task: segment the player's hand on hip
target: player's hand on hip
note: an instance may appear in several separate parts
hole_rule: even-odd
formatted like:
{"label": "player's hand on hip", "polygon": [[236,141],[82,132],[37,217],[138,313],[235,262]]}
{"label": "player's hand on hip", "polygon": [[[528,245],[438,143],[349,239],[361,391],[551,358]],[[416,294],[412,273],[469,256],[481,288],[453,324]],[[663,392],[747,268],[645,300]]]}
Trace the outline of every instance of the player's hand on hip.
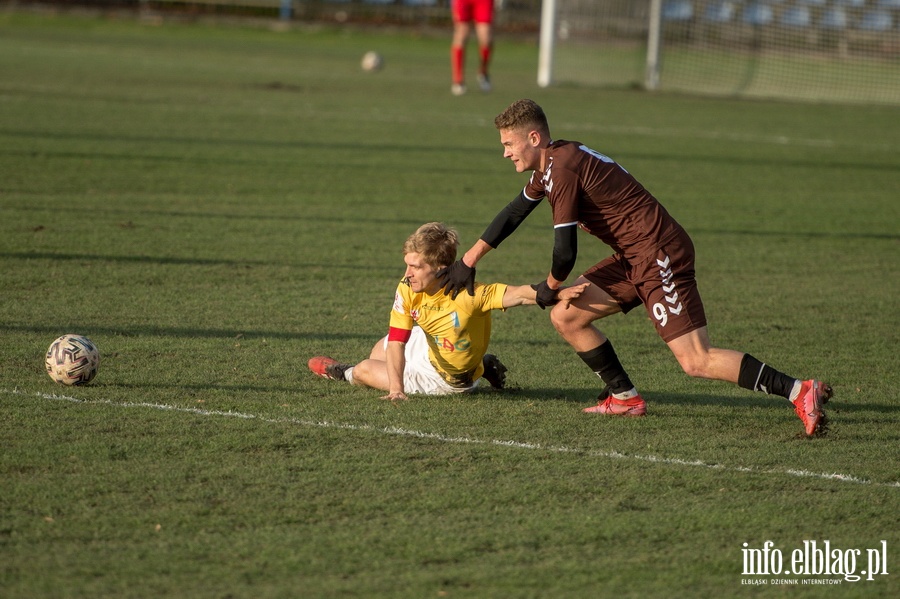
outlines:
{"label": "player's hand on hip", "polygon": [[474,296],[474,286],[476,269],[467,265],[460,259],[448,266],[439,270],[436,275],[446,293],[453,299],[465,288],[471,296]]}

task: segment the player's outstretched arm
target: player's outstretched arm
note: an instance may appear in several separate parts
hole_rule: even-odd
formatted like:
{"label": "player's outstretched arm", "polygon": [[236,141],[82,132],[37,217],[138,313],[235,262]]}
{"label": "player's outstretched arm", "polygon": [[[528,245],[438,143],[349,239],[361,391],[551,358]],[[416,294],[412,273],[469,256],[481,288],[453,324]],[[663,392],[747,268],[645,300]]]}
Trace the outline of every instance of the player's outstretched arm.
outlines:
{"label": "player's outstretched arm", "polygon": [[[503,298],[503,307],[506,308],[524,305],[533,305],[537,304],[537,292],[533,286],[529,285],[521,286],[508,286]],[[574,300],[581,296],[591,283],[584,283],[582,284],[559,288],[555,296],[556,300],[565,304],[565,309],[568,309],[568,305]]]}

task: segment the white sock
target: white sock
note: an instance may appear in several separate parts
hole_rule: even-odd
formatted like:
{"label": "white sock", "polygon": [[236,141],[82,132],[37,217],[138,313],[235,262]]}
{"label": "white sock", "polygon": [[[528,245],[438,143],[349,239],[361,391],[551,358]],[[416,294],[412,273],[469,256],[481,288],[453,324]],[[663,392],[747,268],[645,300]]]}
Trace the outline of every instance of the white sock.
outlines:
{"label": "white sock", "polygon": [[633,386],[630,390],[622,393],[613,393],[612,395],[615,399],[624,401],[638,396],[637,390]]}
{"label": "white sock", "polygon": [[789,395],[788,400],[792,402],[796,400],[799,396],[800,391],[802,386],[802,382],[800,380],[796,380]]}
{"label": "white sock", "polygon": [[353,378],[352,374],[353,370],[353,367],[350,367],[345,370],[343,375],[344,379],[352,384],[353,382]]}

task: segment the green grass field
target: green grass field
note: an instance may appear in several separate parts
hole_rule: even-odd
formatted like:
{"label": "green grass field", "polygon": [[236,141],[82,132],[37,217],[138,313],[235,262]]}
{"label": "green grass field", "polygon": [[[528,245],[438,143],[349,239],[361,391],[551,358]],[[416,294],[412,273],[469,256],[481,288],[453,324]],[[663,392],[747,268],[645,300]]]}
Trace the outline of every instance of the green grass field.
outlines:
{"label": "green grass field", "polygon": [[[4,12],[0,22],[0,597],[12,598],[293,598],[898,597],[900,591],[900,444],[897,353],[900,327],[900,112],[897,108],[728,101],[590,88],[535,88],[536,47],[523,41],[498,40],[492,94],[449,94],[448,39],[412,33],[164,24]],[[644,419],[585,417],[599,386],[537,308],[520,308],[495,317],[493,350],[509,365],[510,390],[392,404],[378,400],[380,393],[314,377],[305,364],[315,354],[359,361],[385,332],[406,236],[424,221],[443,220],[457,227],[466,247],[526,182],[502,156],[492,117],[519,97],[533,97],[547,109],[555,137],[577,139],[618,159],[692,232],[699,254],[698,275],[715,345],[743,350],[795,376],[824,378],[835,386],[827,438],[800,439],[801,424],[785,400],[685,376],[641,312],[602,323],[650,407]],[[481,280],[534,283],[548,272],[552,235],[546,206],[478,267]],[[871,550],[887,549],[882,573],[854,582],[841,575],[744,576],[745,549],[761,549],[768,540],[784,555],[784,570],[808,540],[842,550],[836,570],[862,572]],[[43,373],[43,353],[64,332],[88,335],[104,355],[98,378],[87,387],[60,388]],[[387,68],[376,74],[361,73],[358,59],[370,48],[384,53]],[[609,252],[585,236],[577,266],[585,268]]]}

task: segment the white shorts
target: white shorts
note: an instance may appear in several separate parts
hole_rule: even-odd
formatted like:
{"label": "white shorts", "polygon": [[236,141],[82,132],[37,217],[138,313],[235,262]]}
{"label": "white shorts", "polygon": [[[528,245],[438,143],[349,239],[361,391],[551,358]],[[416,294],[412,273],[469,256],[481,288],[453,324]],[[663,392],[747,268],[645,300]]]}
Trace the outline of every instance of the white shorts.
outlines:
{"label": "white shorts", "polygon": [[[404,390],[408,394],[443,395],[470,392],[477,388],[481,379],[476,380],[470,387],[452,387],[445,381],[431,363],[429,357],[429,349],[425,332],[418,326],[414,326],[409,340],[405,346],[405,354],[406,364],[404,374]],[[388,340],[385,336],[384,341],[385,351],[387,348]]]}

